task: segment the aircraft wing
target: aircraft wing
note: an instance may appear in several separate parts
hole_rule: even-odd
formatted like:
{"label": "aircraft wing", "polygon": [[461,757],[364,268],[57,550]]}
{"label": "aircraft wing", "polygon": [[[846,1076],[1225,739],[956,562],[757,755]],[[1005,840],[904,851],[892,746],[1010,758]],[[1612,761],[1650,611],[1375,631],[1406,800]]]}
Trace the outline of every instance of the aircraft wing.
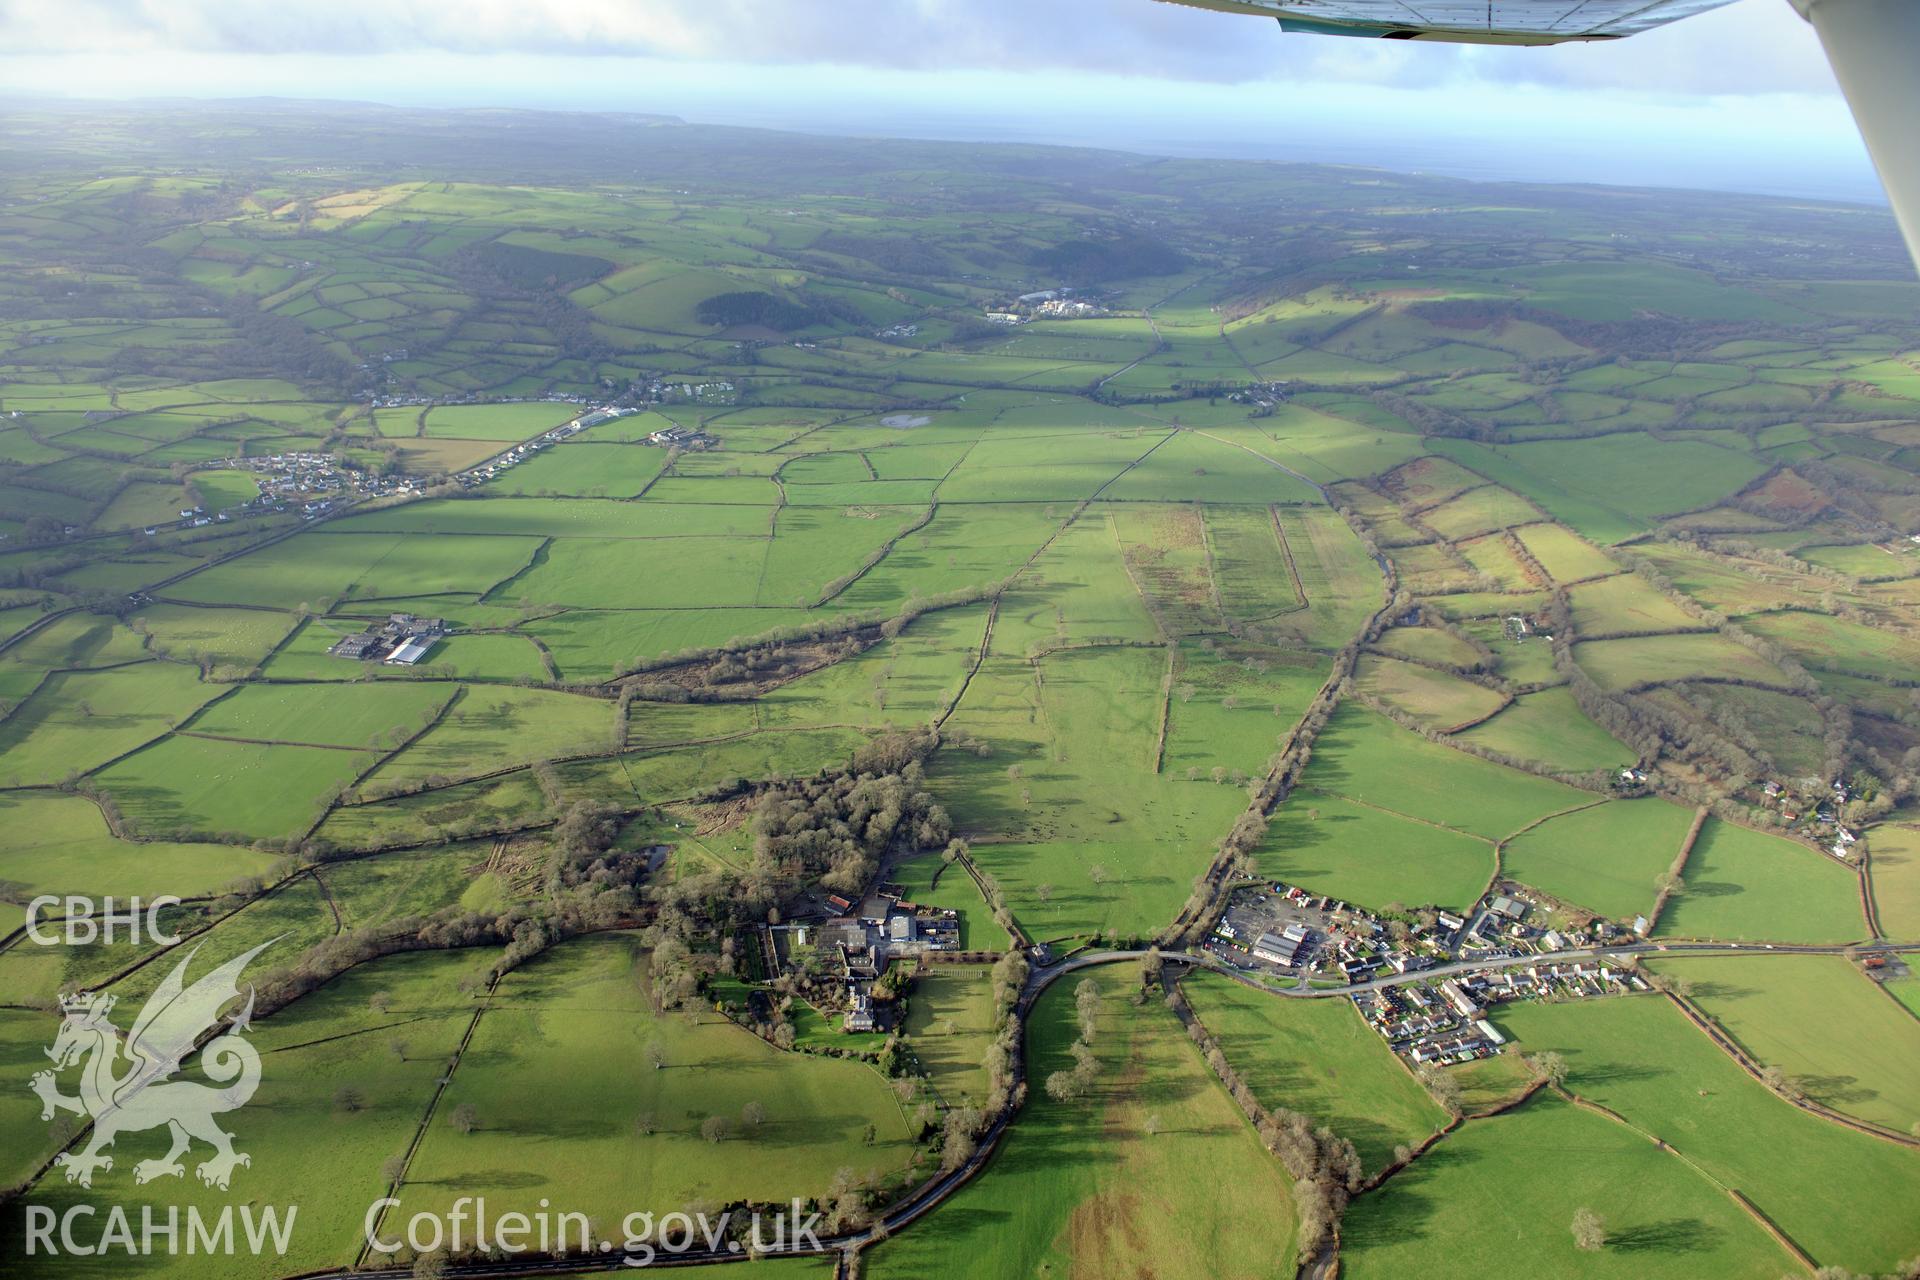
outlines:
{"label": "aircraft wing", "polygon": [[[1732,2],[1728,0],[1166,0],[1195,8],[1273,18],[1289,32],[1407,40],[1522,45],[1618,39]],[[1920,263],[1920,114],[1920,0],[1788,0],[1816,30],[1855,117],[1916,263]]]}
{"label": "aircraft wing", "polygon": [[1727,4],[1732,0],[1169,0],[1193,7],[1276,18],[1284,30],[1329,35],[1453,42],[1534,45],[1619,38]]}

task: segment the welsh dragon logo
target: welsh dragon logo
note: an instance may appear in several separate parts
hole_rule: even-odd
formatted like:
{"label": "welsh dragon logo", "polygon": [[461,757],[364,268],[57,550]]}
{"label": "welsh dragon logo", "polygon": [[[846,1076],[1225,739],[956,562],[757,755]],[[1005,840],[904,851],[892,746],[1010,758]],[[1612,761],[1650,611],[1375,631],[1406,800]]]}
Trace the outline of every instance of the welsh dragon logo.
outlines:
{"label": "welsh dragon logo", "polygon": [[[54,1159],[69,1181],[89,1188],[95,1170],[112,1170],[113,1158],[106,1153],[120,1134],[167,1126],[173,1144],[164,1157],[139,1161],[134,1167],[136,1183],[185,1174],[181,1159],[197,1138],[215,1150],[195,1171],[204,1184],[227,1190],[234,1168],[250,1164],[250,1157],[237,1151],[214,1117],[244,1106],[257,1090],[261,1071],[259,1054],[243,1036],[253,1015],[254,993],[249,985],[244,1005],[200,1051],[200,1070],[214,1085],[172,1079],[184,1061],[221,1022],[221,1010],[240,995],[239,975],[271,940],[223,964],[188,986],[184,976],[199,947],[189,950],[146,1002],[125,1038],[109,1017],[117,997],[84,992],[61,999],[64,1020],[48,1055],[55,1068],[35,1073],[29,1086],[42,1102],[42,1120],[51,1120],[60,1110],[91,1119],[92,1131],[83,1151],[62,1153]],[[59,1093],[56,1074],[78,1064],[81,1071],[77,1098]]]}

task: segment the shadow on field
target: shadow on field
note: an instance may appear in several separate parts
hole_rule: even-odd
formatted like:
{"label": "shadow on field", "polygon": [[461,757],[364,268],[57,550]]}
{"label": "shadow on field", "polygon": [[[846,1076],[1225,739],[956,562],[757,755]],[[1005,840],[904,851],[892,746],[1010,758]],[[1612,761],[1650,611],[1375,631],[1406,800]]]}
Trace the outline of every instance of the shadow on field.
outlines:
{"label": "shadow on field", "polygon": [[1445,1203],[1424,1189],[1429,1181],[1454,1174],[1483,1160],[1478,1154],[1450,1147],[1444,1142],[1433,1147],[1379,1190],[1355,1204],[1369,1207],[1373,1212],[1349,1213],[1342,1227],[1343,1244],[1359,1251],[1374,1246],[1387,1246],[1432,1235],[1431,1224]]}
{"label": "shadow on field", "polygon": [[1878,1090],[1861,1085],[1857,1077],[1842,1075],[1800,1075],[1794,1077],[1794,1083],[1806,1094],[1829,1105],[1868,1102],[1881,1096]]}
{"label": "shadow on field", "polygon": [[1583,1050],[1562,1051],[1572,1067],[1573,1084],[1577,1092],[1581,1085],[1651,1080],[1673,1074],[1672,1070],[1621,1059],[1585,1061],[1588,1056]]}
{"label": "shadow on field", "polygon": [[1624,1253],[1641,1252],[1677,1253],[1707,1251],[1718,1247],[1726,1234],[1722,1229],[1696,1218],[1673,1218],[1631,1227],[1609,1229],[1606,1245],[1608,1249]]}
{"label": "shadow on field", "polygon": [[483,1188],[489,1191],[501,1191],[542,1185],[550,1180],[545,1176],[508,1168],[468,1168],[457,1178],[431,1179],[408,1177],[404,1185],[412,1187],[443,1187],[455,1190],[466,1188]]}

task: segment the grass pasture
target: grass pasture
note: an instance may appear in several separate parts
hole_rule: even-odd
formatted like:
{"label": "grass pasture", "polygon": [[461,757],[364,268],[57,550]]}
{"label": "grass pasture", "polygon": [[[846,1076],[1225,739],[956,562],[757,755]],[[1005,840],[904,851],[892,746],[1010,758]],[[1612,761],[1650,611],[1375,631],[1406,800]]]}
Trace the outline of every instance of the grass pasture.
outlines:
{"label": "grass pasture", "polygon": [[1794,1086],[1824,1105],[1904,1134],[1920,1123],[1920,1081],[1910,1067],[1920,1053],[1920,1021],[1887,997],[1845,956],[1743,956],[1659,959],[1650,966],[1655,972],[1690,980],[1692,1002],[1724,1029],[1758,1062],[1783,1069]]}
{"label": "grass pasture", "polygon": [[1399,626],[1386,631],[1374,645],[1375,649],[1394,657],[1463,668],[1472,666],[1480,660],[1480,655],[1472,646],[1450,633],[1434,627],[1418,626]]}
{"label": "grass pasture", "polygon": [[1180,984],[1190,1006],[1263,1105],[1298,1110],[1353,1141],[1370,1173],[1390,1162],[1396,1145],[1415,1145],[1446,1123],[1446,1113],[1397,1061],[1381,1039],[1345,1000],[1289,1000],[1263,995],[1218,974],[1195,969]]}
{"label": "grass pasture", "polygon": [[155,604],[147,606],[137,617],[149,638],[149,650],[195,661],[203,656],[222,666],[249,668],[263,660],[296,624],[290,615],[251,609],[224,609]]}
{"label": "grass pasture", "polygon": [[1856,874],[1836,861],[1797,842],[1709,818],[1694,848],[1684,874],[1685,892],[1668,903],[1655,933],[1662,937],[1707,937],[1726,940],[1825,943],[1847,942],[1866,936]]}
{"label": "grass pasture", "polygon": [[[1498,1274],[1524,1252],[1528,1275],[1563,1280],[1718,1277],[1772,1280],[1793,1270],[1793,1259],[1717,1187],[1674,1156],[1617,1123],[1546,1094],[1502,1115],[1468,1122],[1379,1190],[1360,1197],[1350,1208],[1342,1234],[1342,1274],[1361,1280],[1410,1274],[1462,1278]],[[1610,1246],[1592,1254],[1577,1250],[1568,1226],[1582,1207],[1598,1213],[1607,1225]],[[1558,1158],[1569,1150],[1581,1153],[1577,1162]]]}
{"label": "grass pasture", "polygon": [[1324,659],[1292,650],[1226,644],[1207,649],[1187,642],[1178,651],[1166,708],[1166,736],[1160,772],[1170,777],[1183,777],[1192,769],[1208,777],[1219,767],[1251,775],[1259,773],[1329,676]]}
{"label": "grass pasture", "polygon": [[1877,913],[1887,937],[1905,937],[1920,933],[1920,829],[1905,825],[1886,824],[1874,827],[1870,835],[1871,852],[1869,864]]}
{"label": "grass pasture", "polygon": [[571,405],[547,403],[437,406],[427,411],[424,417],[424,435],[437,437],[507,442],[515,442],[530,439],[573,418],[580,411]]}
{"label": "grass pasture", "polygon": [[1233,619],[1260,620],[1307,604],[1296,582],[1275,512],[1239,507],[1207,507],[1203,515],[1210,547],[1214,579],[1223,614]]}
{"label": "grass pasture", "polygon": [[330,797],[364,772],[377,758],[372,752],[285,745],[272,746],[179,734],[130,755],[98,774],[99,783],[134,827],[148,834],[179,832],[247,839],[273,839],[299,835],[318,820]]}
{"label": "grass pasture", "polygon": [[305,685],[243,686],[205,709],[187,726],[193,734],[256,742],[356,748],[398,745],[406,735],[424,726],[453,695],[446,686],[410,685],[384,688],[365,683],[340,687]]}
{"label": "grass pasture", "polygon": [[1422,513],[1420,519],[1444,538],[1456,541],[1539,520],[1541,512],[1521,496],[1494,485],[1486,485],[1466,492]]}
{"label": "grass pasture", "polygon": [[1515,532],[1520,541],[1556,583],[1573,583],[1618,572],[1618,567],[1608,556],[1573,532],[1558,524],[1540,523],[1518,528]]}
{"label": "grass pasture", "polygon": [[1591,802],[1591,794],[1433,744],[1369,711],[1343,704],[1319,738],[1305,779],[1308,785],[1419,820],[1492,840],[1506,837],[1542,817]]}
{"label": "grass pasture", "polygon": [[1435,449],[1521,494],[1580,535],[1604,547],[1645,531],[1660,517],[1712,505],[1748,484],[1765,468],[1747,454],[1692,440],[1654,441],[1650,436],[1634,433],[1575,440],[1496,446],[1458,440],[1437,440]]}
{"label": "grass pasture", "polygon": [[1701,633],[1578,642],[1574,649],[1575,661],[1605,689],[1619,690],[1705,678],[1731,676],[1773,687],[1786,687],[1786,676],[1758,654],[1716,633]]}
{"label": "grass pasture", "polygon": [[[1780,1101],[1749,1076],[1663,998],[1641,996],[1554,1004],[1537,1002],[1502,1007],[1494,1021],[1527,1052],[1558,1051],[1569,1065],[1568,1088],[1624,1116],[1629,1123],[1663,1140],[1723,1184],[1739,1189],[1821,1264],[1880,1271],[1913,1251],[1912,1219],[1899,1209],[1920,1194],[1920,1152],[1845,1129]],[[1838,1178],[1849,1184],[1848,1196],[1836,1198],[1821,1192]]]}
{"label": "grass pasture", "polygon": [[1448,672],[1392,658],[1364,654],[1355,672],[1355,687],[1443,733],[1454,732],[1490,718],[1501,711],[1507,700],[1497,691]]}
{"label": "grass pasture", "polygon": [[545,690],[467,686],[457,702],[441,721],[381,768],[369,782],[376,792],[385,783],[404,783],[431,777],[461,778],[511,765],[611,749],[613,704],[603,700]]}
{"label": "grass pasture", "polygon": [[147,662],[105,671],[60,673],[48,677],[27,701],[0,725],[0,785],[50,784],[93,769],[167,732],[219,691],[201,683],[194,668],[172,663]]}
{"label": "grass pasture", "polygon": [[[486,1194],[490,1205],[532,1212],[542,1196],[613,1225],[634,1209],[666,1213],[696,1200],[774,1202],[823,1195],[835,1170],[844,1166],[885,1178],[899,1174],[912,1152],[905,1117],[883,1078],[864,1064],[782,1052],[710,1011],[691,1018],[652,1015],[638,981],[645,976],[645,954],[630,935],[604,935],[564,944],[515,971],[494,994],[400,1188],[410,1210],[444,1209],[460,1194]],[[478,1122],[472,1133],[458,1133],[446,1118],[463,1103],[475,1107]],[[708,1143],[699,1130],[712,1115],[727,1118],[733,1131],[723,1142]],[[749,1102],[759,1102],[767,1117],[758,1127],[741,1119]],[[662,1048],[663,1067],[651,1069],[644,1054],[654,1042]],[[878,1131],[874,1145],[863,1145],[860,1136],[869,1123]],[[569,1087],[557,1092],[549,1085],[562,1072]]]}
{"label": "grass pasture", "polygon": [[[485,963],[472,952],[452,951],[392,956],[356,969],[289,1008],[255,1024],[252,1037],[263,1058],[260,1090],[249,1107],[231,1121],[237,1148],[252,1156],[252,1164],[236,1172],[232,1192],[203,1187],[192,1175],[137,1185],[123,1167],[165,1151],[164,1134],[130,1134],[117,1145],[110,1192],[139,1223],[142,1206],[151,1206],[163,1222],[169,1205],[194,1205],[209,1216],[240,1195],[261,1204],[300,1205],[288,1253],[275,1264],[304,1269],[348,1265],[358,1251],[366,1206],[385,1192],[380,1162],[405,1148],[471,1016],[471,1002],[457,991],[455,983]],[[127,1275],[234,1278],[258,1275],[259,1260],[244,1252],[229,1256],[170,1256],[164,1247],[149,1256],[120,1259]],[[62,1211],[91,1194],[55,1175],[35,1184],[27,1199]],[[30,1263],[24,1274],[60,1275],[57,1263]],[[342,1108],[335,1100],[347,1088],[359,1095],[357,1109]],[[369,1008],[374,993],[384,993],[391,1006],[384,1016]],[[390,1051],[394,1041],[404,1041],[404,1054]]]}
{"label": "grass pasture", "polygon": [[1815,613],[1791,610],[1744,617],[1741,624],[1778,643],[1806,666],[1873,679],[1907,679],[1920,662],[1920,641],[1880,628],[1874,628]]}
{"label": "grass pasture", "polygon": [[1583,773],[1614,767],[1630,761],[1635,753],[1587,718],[1570,692],[1562,686],[1521,695],[1495,716],[1461,733],[1461,740],[1562,772]]}
{"label": "grass pasture", "polygon": [[949,726],[990,744],[988,756],[942,752],[929,775],[952,815],[956,829],[973,842],[975,862],[999,880],[1017,917],[1036,937],[1049,938],[1098,930],[1125,935],[1153,930],[1186,897],[1189,877],[1206,863],[1212,834],[1227,827],[1246,802],[1237,786],[1155,776],[1155,741],[1166,658],[1157,647],[1060,650],[1035,663],[992,656],[980,667]]}
{"label": "grass pasture", "polygon": [[1681,631],[1702,628],[1702,624],[1639,577],[1629,574],[1621,574],[1572,587],[1570,593],[1574,633],[1583,640],[1596,640],[1618,635],[1665,631]]}
{"label": "grass pasture", "polygon": [[545,450],[490,481],[487,489],[505,495],[536,496],[560,495],[590,497],[632,498],[640,493],[659,475],[666,462],[666,450],[644,445],[571,441]]}
{"label": "grass pasture", "polygon": [[1431,825],[1334,795],[1302,787],[1274,812],[1267,836],[1257,851],[1262,874],[1377,910],[1395,903],[1408,907],[1428,904],[1459,910],[1471,905],[1485,890],[1495,872],[1492,843],[1471,835]]}
{"label": "grass pasture", "polygon": [[940,1102],[946,1106],[984,1106],[988,1088],[987,1075],[981,1063],[994,1031],[989,968],[979,965],[924,965],[914,982],[904,1031]]}
{"label": "grass pasture", "polygon": [[1327,507],[1281,508],[1277,515],[1301,585],[1308,599],[1308,610],[1275,619],[1263,629],[1279,642],[1289,641],[1317,649],[1334,650],[1352,641],[1373,612],[1382,605],[1382,574],[1346,521]]}
{"label": "grass pasture", "polygon": [[1581,906],[1613,919],[1629,921],[1651,909],[1657,890],[1656,880],[1671,867],[1694,817],[1683,807],[1657,798],[1610,801],[1556,817],[1515,837],[1504,849],[1503,871],[1568,903]]}
{"label": "grass pasture", "polygon": [[[1021,1275],[1117,1274],[1143,1268],[1166,1280],[1273,1274],[1292,1267],[1292,1197],[1285,1171],[1264,1149],[1171,1015],[1156,1000],[1136,1007],[1124,998],[1133,968],[1121,965],[1090,977],[1102,994],[1094,1049],[1102,1067],[1088,1096],[1058,1103],[1036,1087],[985,1176],[967,1186],[916,1227],[869,1251],[864,1270],[879,1280],[937,1274],[963,1280]],[[1077,980],[1057,984],[1041,997],[1030,1023],[1027,1076],[1037,1082],[1071,1062],[1067,1047],[1077,1034],[1073,993]]]}
{"label": "grass pasture", "polygon": [[121,897],[171,895],[186,897],[214,891],[243,878],[266,872],[273,864],[273,856],[233,846],[122,841],[114,837],[96,803],[83,797],[51,794],[0,794],[0,825],[8,834],[0,853],[0,880],[36,893],[91,893]]}

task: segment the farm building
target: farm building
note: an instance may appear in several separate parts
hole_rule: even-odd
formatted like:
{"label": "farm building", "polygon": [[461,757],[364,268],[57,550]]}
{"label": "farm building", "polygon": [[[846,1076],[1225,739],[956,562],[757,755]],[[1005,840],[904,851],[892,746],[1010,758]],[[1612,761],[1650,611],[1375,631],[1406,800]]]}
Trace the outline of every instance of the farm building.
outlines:
{"label": "farm building", "polygon": [[437,637],[431,635],[408,638],[384,660],[391,665],[413,665],[418,663],[431,649],[437,641]]}
{"label": "farm building", "polygon": [[1257,958],[1276,965],[1289,966],[1295,962],[1301,946],[1300,942],[1270,932],[1259,935],[1252,948],[1252,954]]}
{"label": "farm building", "polygon": [[420,618],[404,613],[390,614],[385,622],[371,624],[362,632],[335,643],[328,651],[335,656],[359,660],[381,660],[394,665],[412,665],[420,661],[448,631],[446,623],[440,618]]}
{"label": "farm building", "polygon": [[362,632],[342,639],[332,647],[331,652],[337,656],[355,659],[363,659],[380,644],[380,639],[376,634]]}

